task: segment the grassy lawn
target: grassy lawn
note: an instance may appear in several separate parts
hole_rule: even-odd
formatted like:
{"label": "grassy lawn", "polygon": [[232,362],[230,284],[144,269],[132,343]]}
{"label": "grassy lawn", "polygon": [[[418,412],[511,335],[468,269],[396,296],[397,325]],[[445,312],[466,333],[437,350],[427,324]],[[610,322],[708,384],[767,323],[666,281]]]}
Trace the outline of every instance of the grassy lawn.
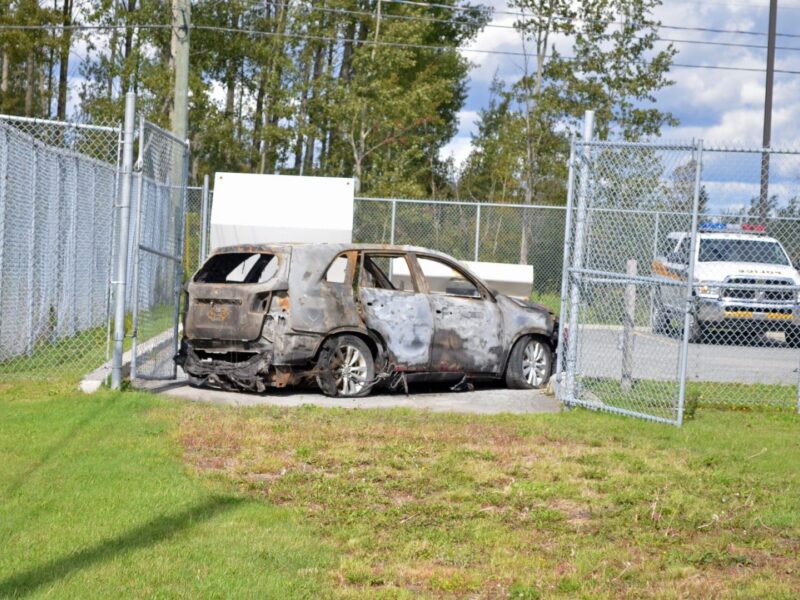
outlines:
{"label": "grassy lawn", "polygon": [[64,384],[0,383],[0,517],[0,595],[82,596],[403,598],[686,597],[797,598],[800,594],[800,418],[786,411],[739,413],[702,408],[683,429],[579,410],[559,415],[483,417],[428,414],[403,410],[371,411],[216,407],[162,400],[136,391],[80,396]]}

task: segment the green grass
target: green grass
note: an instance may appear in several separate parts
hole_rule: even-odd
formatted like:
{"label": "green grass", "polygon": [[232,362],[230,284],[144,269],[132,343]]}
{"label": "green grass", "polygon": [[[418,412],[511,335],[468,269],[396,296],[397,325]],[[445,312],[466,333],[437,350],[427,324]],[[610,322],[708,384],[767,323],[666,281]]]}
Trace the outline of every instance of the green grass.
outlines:
{"label": "green grass", "polygon": [[62,382],[46,385],[0,383],[0,581],[0,597],[18,596],[96,598],[121,597],[320,597],[322,577],[333,557],[330,550],[293,510],[281,508],[238,493],[232,486],[188,474],[181,461],[181,450],[170,433],[174,426],[161,409],[163,402],[147,394],[102,392],[85,397]]}
{"label": "green grass", "polygon": [[[16,379],[47,379],[79,378],[84,374],[101,366],[107,359],[106,355],[107,349],[111,352],[111,346],[107,344],[107,326],[103,325],[82,331],[71,337],[62,339],[53,344],[46,340],[41,340],[30,355],[17,356],[0,363],[0,376]],[[162,304],[140,314],[139,327],[139,341],[145,341],[173,327],[174,317],[174,307],[170,304]],[[126,352],[131,346],[131,314],[126,319],[126,336],[124,345]]]}
{"label": "green grass", "polygon": [[64,383],[15,383],[0,383],[0,596],[98,597],[547,598],[689,597],[790,598],[800,597],[800,418],[790,412],[725,412],[702,407],[682,429],[581,410],[555,415],[448,416],[404,410],[368,411],[220,407],[162,400],[137,391],[81,396]]}
{"label": "green grass", "polygon": [[530,296],[530,301],[543,305],[553,312],[556,316],[560,315],[561,301],[560,292],[537,292],[533,291]]}

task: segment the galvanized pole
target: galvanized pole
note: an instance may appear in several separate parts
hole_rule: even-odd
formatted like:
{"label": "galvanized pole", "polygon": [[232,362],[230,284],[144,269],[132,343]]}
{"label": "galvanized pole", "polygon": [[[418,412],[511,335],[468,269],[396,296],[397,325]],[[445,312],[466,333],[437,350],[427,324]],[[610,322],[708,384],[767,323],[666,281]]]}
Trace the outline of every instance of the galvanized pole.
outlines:
{"label": "galvanized pole", "polygon": [[[569,271],[569,251],[571,236],[573,198],[574,194],[575,164],[575,138],[573,134],[570,145],[570,155],[568,161],[567,199],[565,216],[564,239],[562,262],[562,271],[561,294],[559,321],[558,344],[563,345],[564,340],[565,318],[567,311],[567,298]],[[555,387],[556,397],[563,402],[565,399],[562,394],[561,385],[563,370],[563,347],[559,347],[556,357],[556,378]]]}
{"label": "galvanized pole", "polygon": [[[183,162],[183,173],[179,183],[182,187],[181,200],[179,212],[179,222],[177,225],[177,242],[178,254],[182,258],[176,264],[175,275],[173,337],[173,356],[177,355],[179,348],[180,320],[181,302],[183,287],[183,276],[184,274],[183,265],[184,260],[182,259],[185,230],[185,220],[188,189],[187,191],[190,149],[190,143],[187,138],[184,145],[182,160]],[[172,365],[172,377],[174,380],[177,376],[177,365],[173,360]]]}
{"label": "galvanized pole", "polygon": [[475,239],[474,244],[474,261],[478,263],[479,257],[480,231],[481,208],[481,204],[477,203],[476,216]]}
{"label": "galvanized pole", "polygon": [[[572,265],[565,271],[568,275],[571,269],[581,269],[583,265],[583,260],[587,211],[589,199],[589,167],[592,154],[591,146],[587,143],[592,141],[594,125],[594,111],[586,111],[584,117],[582,158],[581,163],[576,215]],[[570,276],[570,301],[567,349],[566,380],[566,395],[567,401],[575,401],[575,381],[577,365],[578,323],[578,314],[580,303],[580,276],[577,272]]]}
{"label": "galvanized pole", "polygon": [[678,426],[682,425],[685,402],[687,372],[688,368],[688,345],[694,310],[694,274],[697,250],[697,236],[699,212],[699,201],[701,185],[703,141],[699,140],[696,145],[695,177],[692,213],[690,251],[687,275],[687,284],[684,317],[683,335],[681,347],[679,378],[679,392],[676,422]]}
{"label": "galvanized pole", "polygon": [[207,240],[208,220],[209,216],[208,212],[209,196],[209,176],[206,174],[203,181],[202,194],[201,223],[201,233],[198,265],[202,265],[205,260],[207,252]]}
{"label": "galvanized pole", "polygon": [[391,205],[391,216],[390,239],[390,244],[395,244],[395,234],[396,212],[396,200],[392,200]]}
{"label": "galvanized pole", "polygon": [[133,164],[134,122],[136,94],[128,91],[125,98],[125,107],[122,161],[119,196],[117,208],[119,212],[119,224],[117,246],[117,261],[115,277],[115,304],[114,343],[112,363],[112,389],[119,389],[122,381],[122,361],[124,349],[126,284],[128,256],[131,180]]}
{"label": "galvanized pole", "polygon": [[[653,242],[652,261],[656,260],[658,256],[659,241],[660,233],[660,212],[655,213]],[[650,290],[650,319],[651,329],[655,329],[656,324],[655,319],[655,309],[656,287],[651,285]]]}

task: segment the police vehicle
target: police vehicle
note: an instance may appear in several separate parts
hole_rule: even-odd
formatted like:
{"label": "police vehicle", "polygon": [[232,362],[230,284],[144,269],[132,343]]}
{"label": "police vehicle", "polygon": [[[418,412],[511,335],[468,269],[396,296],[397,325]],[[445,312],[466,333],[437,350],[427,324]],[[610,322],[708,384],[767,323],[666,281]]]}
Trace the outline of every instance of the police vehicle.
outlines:
{"label": "police vehicle", "polygon": [[[700,342],[707,332],[726,332],[729,340],[745,342],[770,331],[784,332],[787,345],[800,347],[800,309],[797,290],[800,285],[800,274],[793,266],[785,249],[777,239],[767,236],[763,225],[703,223],[699,228],[695,259],[693,298],[694,302],[689,341]],[[654,299],[653,326],[657,333],[676,333],[682,329],[686,298],[685,285],[665,284],[658,286]],[[687,282],[692,235],[685,232],[672,232],[667,237],[663,255],[653,260],[653,274],[660,278]]]}

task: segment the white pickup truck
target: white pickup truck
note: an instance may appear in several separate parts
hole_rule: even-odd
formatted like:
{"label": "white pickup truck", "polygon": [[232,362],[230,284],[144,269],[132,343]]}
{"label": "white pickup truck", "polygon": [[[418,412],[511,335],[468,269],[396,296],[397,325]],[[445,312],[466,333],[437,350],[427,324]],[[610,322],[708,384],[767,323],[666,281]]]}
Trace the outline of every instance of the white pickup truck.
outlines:
{"label": "white pickup truck", "polygon": [[[700,225],[696,249],[694,279],[694,308],[689,341],[700,342],[708,330],[727,332],[727,340],[746,342],[769,331],[783,332],[787,345],[800,347],[800,307],[798,301],[800,274],[793,266],[784,248],[777,239],[766,236],[761,226],[710,224]],[[686,298],[686,286],[666,282],[656,290],[653,318],[654,331],[671,334],[682,327]],[[687,281],[691,236],[685,232],[672,232],[667,236],[666,254],[653,260],[653,275],[663,279]]]}

